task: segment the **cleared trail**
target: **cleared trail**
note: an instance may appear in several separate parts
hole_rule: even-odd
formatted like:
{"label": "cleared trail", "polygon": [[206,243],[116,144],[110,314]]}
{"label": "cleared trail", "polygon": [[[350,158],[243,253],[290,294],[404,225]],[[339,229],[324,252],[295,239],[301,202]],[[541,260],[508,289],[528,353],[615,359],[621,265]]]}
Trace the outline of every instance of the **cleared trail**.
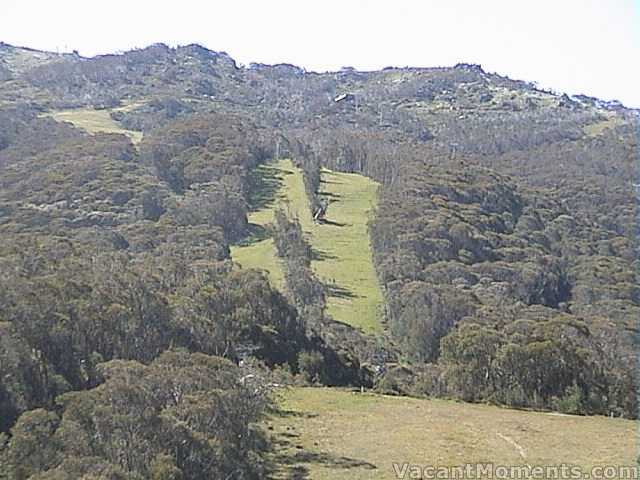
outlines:
{"label": "cleared trail", "polygon": [[231,250],[232,258],[245,268],[255,268],[267,270],[272,281],[278,288],[284,288],[284,277],[281,263],[276,254],[272,239],[265,235],[265,227],[273,221],[274,212],[280,205],[293,216],[298,218],[313,250],[312,268],[317,276],[327,287],[327,313],[337,320],[351,325],[373,335],[382,331],[380,319],[383,299],[373,264],[367,225],[371,211],[375,204],[378,185],[364,176],[323,170],[321,178],[321,188],[319,193],[331,202],[325,220],[319,224],[313,222],[309,208],[302,173],[290,160],[280,160],[257,168],[255,183],[259,186],[252,199],[252,211],[248,217],[254,233],[244,244],[235,246]]}
{"label": "cleared trail", "polygon": [[111,117],[111,112],[126,111],[133,109],[140,104],[138,102],[123,106],[110,109],[101,109],[99,110],[88,108],[61,110],[45,114],[60,122],[67,122],[71,123],[75,126],[93,134],[98,133],[115,133],[127,135],[136,146],[141,141],[143,136],[142,132],[134,131],[125,129]]}
{"label": "cleared trail", "polygon": [[266,271],[272,284],[282,292],[285,288],[284,272],[282,263],[277,256],[273,239],[267,232],[266,227],[273,223],[275,210],[287,200],[286,189],[284,185],[284,178],[296,174],[290,161],[280,160],[271,164],[259,166],[253,173],[256,188],[250,199],[250,211],[248,217],[252,233],[245,241],[230,248],[232,259],[242,267]]}

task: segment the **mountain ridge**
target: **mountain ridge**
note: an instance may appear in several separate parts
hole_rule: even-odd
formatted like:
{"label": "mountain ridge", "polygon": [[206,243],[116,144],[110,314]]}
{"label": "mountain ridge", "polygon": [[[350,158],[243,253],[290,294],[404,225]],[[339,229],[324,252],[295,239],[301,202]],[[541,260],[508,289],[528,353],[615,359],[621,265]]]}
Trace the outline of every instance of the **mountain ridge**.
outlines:
{"label": "mountain ridge", "polygon": [[[291,65],[240,67],[233,60],[199,47],[155,47],[89,59],[58,57],[3,46],[0,61],[0,461],[1,478],[82,478],[100,464],[116,478],[270,478],[268,449],[280,445],[260,424],[282,385],[343,386],[356,391],[325,391],[331,407],[380,401],[378,395],[359,395],[365,389],[398,396],[435,397],[568,414],[638,417],[636,356],[639,327],[637,188],[638,116],[633,110],[585,97],[574,98],[538,90],[533,84],[487,73],[469,63],[447,68],[307,73]],[[270,162],[288,159],[295,174],[295,206],[264,211],[280,183],[268,173]],[[368,327],[330,304],[337,299],[348,306],[377,280],[379,288]],[[315,452],[304,439],[300,458],[346,465],[351,461]],[[267,239],[268,252],[251,252],[238,264],[236,247]],[[305,422],[314,414],[303,405],[295,418]],[[358,266],[367,263],[368,288]],[[314,390],[297,391],[309,399]],[[445,432],[439,441],[450,448]]]}
{"label": "mountain ridge", "polygon": [[[209,49],[201,44],[193,43],[172,47],[160,42],[144,47],[121,52],[107,53],[90,56],[82,56],[77,51],[69,52],[56,52],[21,46],[0,42],[0,60],[7,64],[12,73],[22,74],[27,70],[43,63],[55,62],[57,60],[67,61],[92,62],[111,59],[121,59],[136,53],[144,54],[150,52],[161,53],[192,53],[196,56],[215,60],[222,59],[230,66],[239,71],[255,70],[264,69],[280,70],[284,69],[294,72],[298,75],[345,75],[351,73],[357,75],[367,75],[393,71],[419,73],[426,73],[456,69],[465,70],[496,78],[507,80],[533,89],[538,92],[552,95],[556,97],[562,97],[608,110],[616,110],[623,109],[636,111],[640,110],[626,107],[616,99],[606,100],[601,99],[581,93],[569,95],[565,93],[547,89],[539,89],[534,82],[522,80],[511,80],[507,75],[503,75],[496,72],[489,73],[484,71],[481,65],[461,62],[451,66],[416,67],[408,66],[390,66],[374,70],[359,70],[352,67],[343,67],[339,70],[316,71],[285,62],[270,64],[251,62],[247,65],[238,64],[228,52]],[[16,66],[15,62],[7,62],[5,57],[18,54],[27,55],[34,57],[31,61],[35,64],[28,67]]]}

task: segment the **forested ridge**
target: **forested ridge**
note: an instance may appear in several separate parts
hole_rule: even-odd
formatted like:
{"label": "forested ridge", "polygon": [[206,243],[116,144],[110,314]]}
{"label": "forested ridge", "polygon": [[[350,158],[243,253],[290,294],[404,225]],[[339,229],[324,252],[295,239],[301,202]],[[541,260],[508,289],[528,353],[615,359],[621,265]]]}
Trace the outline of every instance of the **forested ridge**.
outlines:
{"label": "forested ridge", "polygon": [[[385,393],[434,396],[572,413],[637,417],[635,357],[640,298],[637,282],[637,113],[615,102],[557,94],[465,64],[443,68],[314,73],[289,65],[238,65],[227,55],[193,45],[173,49],[163,45],[89,59],[73,54],[46,54],[0,44],[0,479],[266,478],[270,475],[271,438],[259,425],[264,415],[274,409],[272,392],[283,384],[317,384],[372,388]],[[297,219],[281,208],[264,232],[249,222],[247,215],[256,196],[256,168],[278,158],[289,158],[302,170],[310,214],[332,209],[321,191],[323,168],[364,175],[380,183],[377,206],[368,221],[374,264],[384,296],[383,333],[373,337],[326,314],[327,288],[310,267],[314,252]],[[279,292],[263,272],[238,268],[229,247],[257,236],[272,235],[287,285]],[[121,128],[144,135],[135,145],[127,135],[82,129],[82,111],[105,110]],[[62,109],[77,111],[78,122],[62,123],[49,116]]]}

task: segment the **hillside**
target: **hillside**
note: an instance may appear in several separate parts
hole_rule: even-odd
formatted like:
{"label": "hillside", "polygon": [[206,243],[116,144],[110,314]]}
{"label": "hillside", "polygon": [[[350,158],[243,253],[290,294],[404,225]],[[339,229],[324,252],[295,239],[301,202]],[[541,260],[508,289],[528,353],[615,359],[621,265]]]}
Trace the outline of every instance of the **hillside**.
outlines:
{"label": "hillside", "polygon": [[[307,478],[318,480],[338,478],[369,479],[398,479],[393,465],[453,467],[474,464],[547,466],[567,464],[580,467],[586,474],[596,465],[633,466],[637,453],[634,443],[628,440],[636,435],[635,422],[597,417],[590,418],[510,410],[484,405],[466,405],[449,401],[411,399],[332,389],[307,389],[292,389],[283,394],[283,412],[269,419],[268,425],[279,446],[275,459],[278,473],[275,478]],[[414,478],[409,471],[404,478]]]}
{"label": "hillside", "polygon": [[[274,222],[275,208],[284,208],[292,216],[298,218],[313,250],[312,268],[321,282],[327,286],[327,314],[338,321],[349,324],[368,333],[380,332],[382,297],[372,260],[367,223],[376,198],[376,184],[363,176],[322,170],[320,196],[331,199],[330,208],[323,222],[314,222],[304,188],[302,172],[289,161],[282,160],[273,164],[263,165],[257,169],[261,184],[256,200],[258,207],[252,208],[248,216],[249,222],[264,229]],[[231,249],[232,258],[246,268],[266,269],[274,283],[284,291],[282,266],[277,259],[277,254],[271,238],[257,237]]]}
{"label": "hillside", "polygon": [[287,177],[296,175],[296,171],[290,161],[280,160],[270,164],[257,167],[253,173],[255,188],[252,193],[249,204],[248,220],[250,225],[250,236],[238,244],[230,247],[231,258],[245,268],[263,269],[268,272],[271,281],[281,292],[286,290],[283,267],[277,255],[272,236],[268,234],[268,227],[273,223],[275,209],[280,203],[289,201],[289,194],[291,190],[287,188],[286,182],[292,183]]}
{"label": "hillside", "polygon": [[118,112],[123,112],[135,108],[135,104],[127,106],[110,109],[104,109],[100,110],[92,109],[80,109],[58,110],[51,113],[52,118],[61,122],[68,122],[91,133],[116,133],[123,134],[131,138],[132,142],[136,144],[140,142],[142,138],[142,133],[137,131],[128,130],[122,127],[112,116]]}
{"label": "hillside", "polygon": [[[516,442],[532,462],[556,461],[560,443],[585,465],[617,455],[628,462],[629,423],[638,413],[636,360],[640,293],[637,283],[637,191],[638,113],[616,102],[543,90],[530,83],[487,72],[480,65],[315,73],[290,65],[238,65],[229,55],[194,45],[171,48],[161,44],[120,54],[88,58],[0,45],[0,479],[268,478],[279,440],[291,441],[292,477],[341,478],[344,465],[363,478],[380,473],[408,438],[426,445],[407,456],[434,453],[446,461],[495,458],[505,462],[519,461]],[[418,411],[439,443],[430,445],[412,423]],[[273,439],[264,418],[280,410],[270,423],[280,436]],[[571,442],[562,429],[584,432]],[[285,438],[288,426],[301,436]],[[347,393],[361,388],[376,395]]]}

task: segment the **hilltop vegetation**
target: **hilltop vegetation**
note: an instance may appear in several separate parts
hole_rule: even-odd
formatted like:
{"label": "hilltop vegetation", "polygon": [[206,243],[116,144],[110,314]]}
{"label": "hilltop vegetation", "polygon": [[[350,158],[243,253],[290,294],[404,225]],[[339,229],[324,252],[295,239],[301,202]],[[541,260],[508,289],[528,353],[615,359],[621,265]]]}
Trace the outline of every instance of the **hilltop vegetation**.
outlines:
{"label": "hilltop vegetation", "polygon": [[[637,112],[589,97],[559,95],[464,64],[443,68],[313,73],[288,65],[238,67],[230,56],[193,45],[173,49],[162,45],[92,59],[34,51],[0,44],[0,457],[0,479],[143,478],[265,478],[272,474],[272,439],[262,433],[261,420],[271,409],[272,385],[312,383],[372,388],[389,393],[433,396],[573,413],[637,417],[635,352],[640,299],[636,280],[638,231],[636,217]],[[293,163],[269,163],[286,157]]]}

